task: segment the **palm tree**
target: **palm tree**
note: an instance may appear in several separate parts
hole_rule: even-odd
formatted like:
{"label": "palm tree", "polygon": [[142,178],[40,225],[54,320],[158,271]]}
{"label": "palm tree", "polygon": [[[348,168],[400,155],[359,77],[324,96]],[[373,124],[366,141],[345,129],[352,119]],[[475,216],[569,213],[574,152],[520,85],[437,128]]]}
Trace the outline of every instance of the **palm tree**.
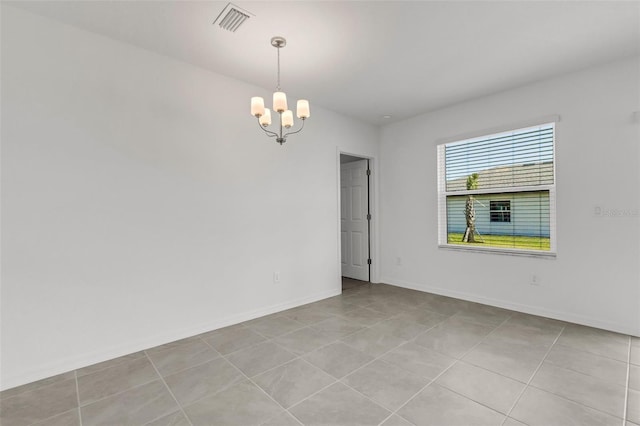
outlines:
{"label": "palm tree", "polygon": [[[462,242],[471,243],[476,242],[475,237],[476,232],[475,223],[476,218],[475,214],[474,201],[473,195],[468,195],[467,198],[465,208],[465,215],[467,228],[466,228]],[[477,189],[479,176],[476,172],[467,177],[466,186],[467,190],[473,190]]]}

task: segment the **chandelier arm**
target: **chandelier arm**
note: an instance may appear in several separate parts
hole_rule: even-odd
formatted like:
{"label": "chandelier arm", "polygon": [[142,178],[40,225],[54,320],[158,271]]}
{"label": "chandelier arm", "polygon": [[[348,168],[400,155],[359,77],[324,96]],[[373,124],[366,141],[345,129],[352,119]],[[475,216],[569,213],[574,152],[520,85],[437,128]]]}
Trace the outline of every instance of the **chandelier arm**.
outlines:
{"label": "chandelier arm", "polygon": [[302,131],[304,127],[306,119],[304,120],[302,120],[302,126],[298,130],[284,134],[283,138],[285,138],[290,135],[298,133]]}
{"label": "chandelier arm", "polygon": [[261,125],[258,123],[261,130],[262,130],[266,133],[268,137],[278,137],[279,135],[277,133],[270,131],[266,129]]}

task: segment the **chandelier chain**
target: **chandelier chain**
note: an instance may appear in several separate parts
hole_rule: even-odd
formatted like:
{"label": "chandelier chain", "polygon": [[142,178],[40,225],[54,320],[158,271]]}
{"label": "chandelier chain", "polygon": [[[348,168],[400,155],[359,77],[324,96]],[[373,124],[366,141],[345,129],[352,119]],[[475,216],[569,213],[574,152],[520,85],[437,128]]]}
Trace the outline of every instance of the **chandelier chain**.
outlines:
{"label": "chandelier chain", "polygon": [[281,91],[280,82],[280,46],[278,46],[277,49],[277,91]]}

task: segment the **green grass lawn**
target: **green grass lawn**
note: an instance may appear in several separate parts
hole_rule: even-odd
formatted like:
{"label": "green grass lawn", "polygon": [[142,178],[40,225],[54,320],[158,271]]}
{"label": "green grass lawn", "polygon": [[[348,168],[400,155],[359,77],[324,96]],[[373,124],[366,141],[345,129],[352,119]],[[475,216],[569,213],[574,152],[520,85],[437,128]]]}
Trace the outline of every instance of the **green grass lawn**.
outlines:
{"label": "green grass lawn", "polygon": [[448,244],[470,245],[482,247],[491,247],[512,248],[532,250],[541,250],[550,251],[550,239],[547,237],[511,236],[505,235],[484,235],[480,237],[476,236],[476,240],[481,242],[471,243],[466,243],[462,242],[463,237],[463,233],[448,233]]}

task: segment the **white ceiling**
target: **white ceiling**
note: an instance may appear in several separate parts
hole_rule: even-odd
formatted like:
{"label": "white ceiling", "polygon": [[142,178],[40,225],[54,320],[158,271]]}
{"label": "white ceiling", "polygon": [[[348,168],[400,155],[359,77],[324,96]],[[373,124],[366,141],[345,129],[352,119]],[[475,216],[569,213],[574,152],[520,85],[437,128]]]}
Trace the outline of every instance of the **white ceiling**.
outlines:
{"label": "white ceiling", "polygon": [[[206,1],[24,1],[8,3],[40,14],[266,88],[260,95],[268,97],[276,84],[276,52],[269,42],[273,35],[283,35],[289,42],[282,52],[282,87],[290,96],[308,98],[312,106],[319,105],[374,124],[392,122],[470,99],[501,91],[548,77],[635,55],[640,55],[640,1],[531,1],[406,1],[234,1],[237,5],[255,14],[233,34],[211,24],[228,2]],[[383,119],[382,115],[392,115],[392,119]]]}

